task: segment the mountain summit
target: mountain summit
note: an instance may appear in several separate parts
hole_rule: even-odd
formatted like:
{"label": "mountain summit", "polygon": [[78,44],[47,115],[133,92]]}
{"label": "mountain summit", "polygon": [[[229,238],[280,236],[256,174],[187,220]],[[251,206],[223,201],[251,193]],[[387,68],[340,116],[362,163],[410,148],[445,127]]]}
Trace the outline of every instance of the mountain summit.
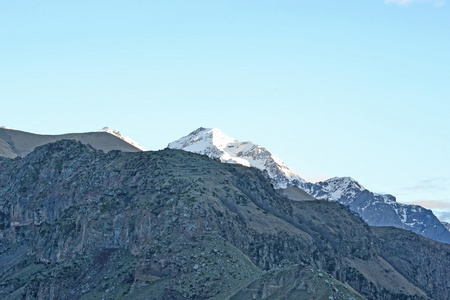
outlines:
{"label": "mountain summit", "polygon": [[359,215],[371,226],[391,226],[408,230],[438,241],[450,244],[450,232],[443,223],[439,221],[432,211],[423,207],[417,205],[405,204],[397,202],[395,196],[388,194],[380,194],[374,193],[366,189],[355,180],[349,177],[336,177],[321,182],[304,184],[300,187],[306,192],[317,199],[332,201],[336,201],[348,207]]}
{"label": "mountain summit", "polygon": [[211,158],[219,159],[220,161],[225,163],[240,164],[249,167],[253,167],[267,172],[267,174],[275,188],[284,188],[295,185],[306,183],[300,176],[286,166],[283,161],[274,155],[265,148],[255,144],[251,141],[243,142],[224,135],[218,128],[207,128],[201,127],[187,135],[169,144],[167,148],[174,149],[179,149],[195,153],[206,155]]}
{"label": "mountain summit", "polygon": [[[221,162],[239,164],[249,167],[255,167],[265,172],[273,185],[283,195],[294,200],[299,197],[289,197],[293,191],[281,190],[290,187],[297,187],[317,200],[335,201],[350,207],[352,211],[360,215],[363,220],[372,226],[391,226],[409,230],[437,241],[450,244],[450,231],[437,218],[431,211],[420,206],[397,203],[395,196],[374,193],[366,189],[352,177],[336,177],[315,183],[307,182],[265,148],[250,142],[241,142],[225,135],[218,129],[201,127],[188,135],[169,144],[167,148],[183,150],[206,155],[212,158],[219,159]],[[302,194],[301,199],[309,199]]]}

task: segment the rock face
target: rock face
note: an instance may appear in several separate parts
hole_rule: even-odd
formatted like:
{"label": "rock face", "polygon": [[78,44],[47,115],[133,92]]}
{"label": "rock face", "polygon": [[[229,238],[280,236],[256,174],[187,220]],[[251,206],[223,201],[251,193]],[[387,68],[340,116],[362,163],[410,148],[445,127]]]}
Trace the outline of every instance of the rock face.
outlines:
{"label": "rock face", "polygon": [[338,202],[349,206],[351,210],[357,213],[371,226],[392,226],[409,230],[440,242],[450,243],[450,230],[442,224],[431,211],[420,206],[403,204],[396,202],[395,196],[375,194],[367,190],[355,180],[349,177],[333,178],[313,184],[307,182],[266,149],[250,142],[241,142],[226,136],[218,129],[200,128],[167,146],[172,149],[180,149],[191,152],[203,154],[226,163],[235,163],[255,167],[266,172],[267,176],[276,189],[280,189],[280,193],[292,200],[305,200],[312,197],[300,196],[298,191],[288,190],[295,185],[317,199]]}
{"label": "rock face", "polygon": [[[377,230],[375,234],[361,219],[339,203],[323,201],[292,201],[279,195],[261,171],[237,165],[221,164],[204,156],[176,150],[130,153],[112,151],[106,154],[74,141],[64,140],[37,148],[24,158],[12,159],[0,158],[0,299],[257,299],[267,297],[275,299],[446,299],[450,297],[449,268],[441,268],[437,265],[448,266],[450,258],[450,247],[407,233],[412,237],[408,243],[395,245],[397,253],[390,258],[392,238],[390,231]],[[411,247],[428,248],[405,263],[395,260]],[[422,276],[418,273],[423,267],[429,272]],[[427,276],[439,269],[438,276]],[[432,260],[422,255],[434,254]]]}
{"label": "rock face", "polygon": [[[448,293],[450,286],[450,275],[448,271],[450,268],[450,261],[448,258],[450,255],[450,245],[436,242],[410,232],[391,227],[375,227],[371,230],[377,238],[380,246],[380,253],[382,257],[398,270],[414,284],[419,284],[425,292],[433,295],[433,299],[449,299]],[[442,257],[447,257],[447,259],[441,260]]]}
{"label": "rock face", "polygon": [[14,158],[18,156],[23,157],[30,153],[37,147],[63,139],[71,139],[79,141],[96,149],[106,152],[113,150],[118,150],[126,152],[138,152],[144,149],[132,141],[128,138],[122,136],[117,130],[113,131],[108,128],[103,128],[101,132],[78,133],[74,133],[59,135],[41,135],[5,128],[0,128],[0,157]]}

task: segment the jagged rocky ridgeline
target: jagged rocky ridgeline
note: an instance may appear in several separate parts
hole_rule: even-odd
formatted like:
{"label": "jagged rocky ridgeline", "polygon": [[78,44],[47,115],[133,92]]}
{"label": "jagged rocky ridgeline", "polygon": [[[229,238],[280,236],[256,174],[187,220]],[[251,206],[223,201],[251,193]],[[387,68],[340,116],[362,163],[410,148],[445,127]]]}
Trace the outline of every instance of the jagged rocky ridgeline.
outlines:
{"label": "jagged rocky ridgeline", "polygon": [[[420,206],[398,203],[394,196],[376,194],[366,189],[355,180],[349,177],[333,178],[317,183],[308,183],[265,148],[250,142],[241,142],[225,135],[218,129],[202,127],[168,145],[168,148],[177,149],[203,154],[226,163],[231,163],[254,167],[263,170],[279,193],[290,199],[303,200],[319,199],[338,202],[349,206],[351,210],[357,213],[371,226],[392,226],[409,230],[440,242],[450,243],[450,225],[444,222],[440,222],[431,211]],[[15,130],[5,127],[0,127],[0,156],[13,158],[17,156],[24,156],[29,153],[37,146],[63,139],[73,139],[103,151],[119,150],[127,152],[144,151],[143,147],[128,137],[123,136],[119,131],[106,127],[98,132],[67,134],[61,135],[39,135]],[[301,190],[294,190],[296,186]]]}
{"label": "jagged rocky ridgeline", "polygon": [[64,140],[38,147],[26,157],[14,159],[0,158],[0,299],[258,299],[268,297],[284,299],[448,299],[450,295],[450,245],[439,243],[404,230],[389,228],[372,228],[341,204],[327,201],[292,201],[279,195],[261,171],[236,164],[223,164],[205,156],[177,150],[129,153],[114,151],[103,153],[75,141]]}
{"label": "jagged rocky ridgeline", "polygon": [[257,168],[264,171],[276,189],[280,189],[282,194],[288,194],[300,200],[311,198],[307,196],[299,196],[298,191],[291,190],[287,191],[281,190],[289,187],[296,186],[316,199],[332,201],[336,201],[349,206],[351,210],[357,213],[371,226],[391,226],[406,229],[440,242],[450,243],[450,232],[447,226],[438,220],[432,211],[417,205],[409,205],[396,202],[396,198],[391,195],[382,195],[374,193],[366,189],[355,180],[349,177],[333,178],[317,183],[308,183],[265,148],[250,142],[242,142],[224,135],[219,129],[202,127],[168,145],[172,149],[181,149],[187,151],[206,155],[226,163],[234,163]]}

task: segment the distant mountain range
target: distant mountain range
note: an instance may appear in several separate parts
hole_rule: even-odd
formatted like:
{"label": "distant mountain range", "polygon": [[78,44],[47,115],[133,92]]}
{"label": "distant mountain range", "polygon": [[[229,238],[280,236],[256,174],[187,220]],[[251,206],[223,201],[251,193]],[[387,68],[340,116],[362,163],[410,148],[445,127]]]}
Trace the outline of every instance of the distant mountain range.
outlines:
{"label": "distant mountain range", "polygon": [[114,131],[106,127],[98,132],[78,133],[73,133],[58,135],[42,135],[11,129],[7,127],[0,127],[0,156],[10,158],[23,157],[33,151],[36,147],[64,139],[68,139],[80,141],[84,144],[89,145],[96,149],[106,152],[113,150],[118,150],[126,152],[136,152],[145,150],[140,145],[128,138],[121,135],[119,131]]}
{"label": "distant mountain range", "polygon": [[[391,195],[376,194],[366,189],[355,180],[349,177],[336,177],[321,182],[313,183],[307,182],[269,151],[265,148],[249,141],[242,142],[227,136],[218,129],[201,127],[186,136],[168,144],[168,148],[202,154],[225,163],[238,164],[262,170],[278,192],[282,195],[292,200],[310,200],[315,199],[331,201],[336,201],[349,207],[371,226],[391,226],[409,230],[434,240],[450,244],[450,227],[448,223],[439,221],[432,211],[417,205],[410,205],[397,202],[395,197]],[[41,135],[0,127],[0,156],[11,158],[19,156],[23,157],[31,152],[38,146],[64,139],[73,139],[97,149],[106,152],[113,150],[118,150],[126,152],[137,152],[145,150],[142,146],[128,137],[122,136],[120,132],[106,127],[97,132],[64,134],[60,135]]]}
{"label": "distant mountain range", "polygon": [[[334,178],[318,183],[306,182],[266,149],[250,142],[243,143],[225,136],[217,129],[200,128],[189,135],[169,144],[169,149],[157,151],[141,151],[118,132],[106,128],[99,132],[50,136],[40,135],[0,128],[0,183],[0,299],[197,299],[372,299],[376,300],[419,299],[450,299],[450,244],[441,243],[411,232],[422,228],[421,235],[438,236],[441,225],[431,212],[421,207],[396,203],[394,196],[371,193],[351,177]],[[388,226],[368,226],[369,222]],[[366,223],[358,214],[369,218]]]}
{"label": "distant mountain range", "polygon": [[224,164],[205,156],[186,151],[169,149],[143,152],[100,151],[76,141],[66,139],[37,147],[25,157],[0,158],[0,300],[37,299],[191,299],[270,299],[399,300],[450,299],[450,245],[437,242],[408,231],[391,227],[371,227],[348,208],[334,201],[293,201],[288,198],[304,198],[305,192],[295,186],[275,191],[266,174],[257,169],[235,164]]}
{"label": "distant mountain range", "polygon": [[450,243],[450,232],[447,225],[439,221],[432,211],[417,205],[409,205],[396,202],[396,198],[391,195],[376,194],[366,189],[355,180],[349,177],[336,177],[321,182],[313,183],[307,182],[282,162],[279,158],[275,156],[265,148],[250,142],[241,142],[225,135],[218,129],[202,127],[181,138],[169,144],[167,148],[178,149],[206,155],[225,163],[236,163],[257,168],[265,172],[275,188],[280,189],[296,186],[318,200],[336,201],[348,206],[371,226],[391,226],[409,230],[440,242]]}

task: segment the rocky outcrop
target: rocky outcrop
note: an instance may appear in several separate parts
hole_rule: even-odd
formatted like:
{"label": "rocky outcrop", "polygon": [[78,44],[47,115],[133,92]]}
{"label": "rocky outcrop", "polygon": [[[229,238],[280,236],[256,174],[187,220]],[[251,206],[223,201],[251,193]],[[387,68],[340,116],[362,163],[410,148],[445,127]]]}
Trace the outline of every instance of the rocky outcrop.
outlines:
{"label": "rocky outcrop", "polygon": [[[74,141],[63,140],[37,148],[24,158],[0,160],[0,298],[5,299],[192,299],[262,297],[290,298],[309,291],[318,298],[339,299],[347,297],[375,299],[433,299],[435,291],[448,298],[449,290],[435,288],[442,283],[438,277],[432,277],[428,283],[421,278],[413,278],[384,256],[385,245],[366,223],[347,208],[335,202],[317,201],[292,201],[279,195],[261,171],[237,165],[223,164],[201,155],[170,149],[156,152],[127,153],[112,151],[106,154]],[[442,260],[449,253],[437,252]]]}
{"label": "rocky outcrop", "polygon": [[290,299],[307,300],[316,299],[355,300],[364,298],[355,291],[348,285],[346,285],[325,273],[315,269],[302,266],[293,266],[278,270],[274,270],[266,273],[259,278],[242,289],[229,299],[263,299],[267,298],[272,299]]}
{"label": "rocky outcrop", "polygon": [[450,245],[436,242],[410,232],[391,227],[375,227],[371,230],[377,238],[380,246],[380,254],[406,278],[411,282],[433,297],[433,299],[448,299],[450,291],[450,275],[448,271],[450,268]]}

